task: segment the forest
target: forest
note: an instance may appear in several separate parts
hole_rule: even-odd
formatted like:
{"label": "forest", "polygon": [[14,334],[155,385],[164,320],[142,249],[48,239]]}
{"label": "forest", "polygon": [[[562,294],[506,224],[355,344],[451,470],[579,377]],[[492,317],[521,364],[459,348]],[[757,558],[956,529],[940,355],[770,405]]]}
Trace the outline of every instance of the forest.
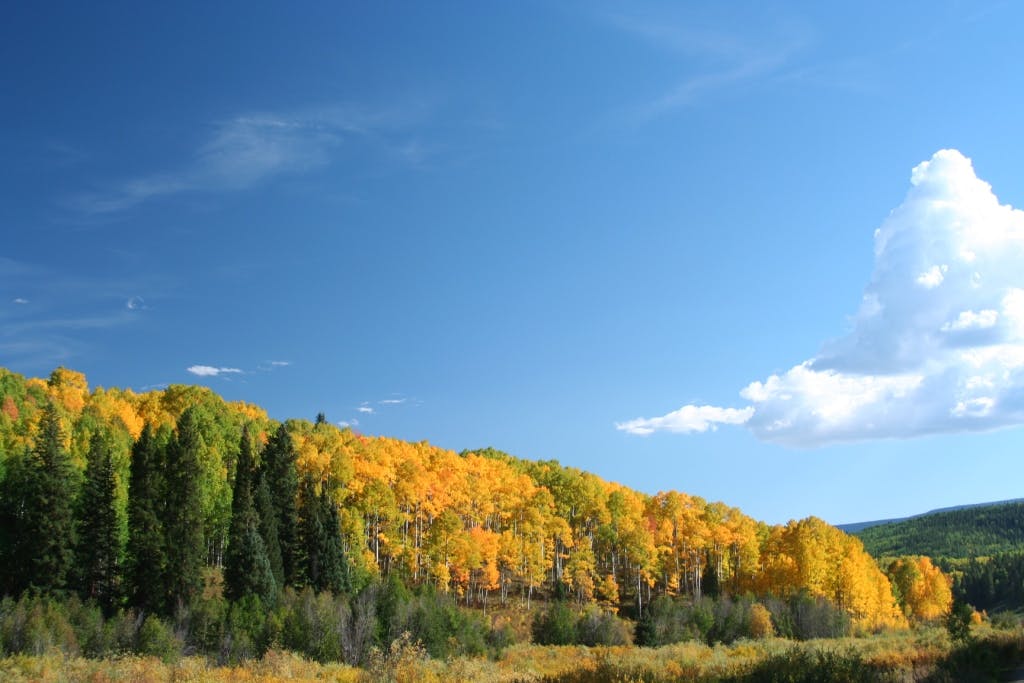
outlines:
{"label": "forest", "polygon": [[935,563],[952,578],[954,598],[988,612],[1024,611],[1024,503],[1013,502],[936,512],[897,522],[879,525],[857,532],[869,552],[885,564],[886,558],[908,555],[924,555],[934,558]]}
{"label": "forest", "polygon": [[859,541],[814,517],[772,527],[730,506],[673,490],[649,495],[554,461],[527,461],[490,448],[456,453],[427,444],[358,434],[324,419],[274,421],[256,405],[226,402],[207,388],[175,385],[147,392],[89,387],[83,374],[59,367],[45,380],[0,370],[0,604],[0,645],[5,653],[44,653],[50,648],[94,658],[129,652],[168,657],[199,652],[221,663],[247,661],[281,649],[318,661],[365,667],[394,647],[420,648],[430,658],[495,655],[516,643],[665,646],[690,640],[710,645],[779,636],[795,640],[897,631],[947,618],[952,602],[951,579],[925,556],[895,557],[880,567]]}

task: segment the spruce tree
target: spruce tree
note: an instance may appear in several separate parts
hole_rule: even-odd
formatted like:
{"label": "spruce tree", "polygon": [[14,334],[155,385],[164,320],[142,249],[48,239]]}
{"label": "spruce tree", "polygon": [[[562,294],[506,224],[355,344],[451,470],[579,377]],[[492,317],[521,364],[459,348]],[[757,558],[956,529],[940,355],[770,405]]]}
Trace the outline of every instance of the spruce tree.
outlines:
{"label": "spruce tree", "polygon": [[348,588],[344,568],[345,559],[343,553],[338,512],[325,483],[319,490],[314,479],[308,474],[303,481],[300,499],[300,562],[302,583],[317,592],[329,590],[335,593],[343,592]]}
{"label": "spruce tree", "polygon": [[[281,424],[265,447],[262,454],[261,475],[267,486],[269,498],[276,521],[277,542],[280,549],[281,571],[281,585],[296,585],[299,581],[298,542],[298,519],[297,502],[299,483],[296,464],[297,454],[292,438],[285,425]],[[271,541],[264,528],[269,551]]]}
{"label": "spruce tree", "polygon": [[79,590],[84,597],[94,599],[107,613],[111,610],[117,596],[118,562],[121,549],[115,502],[116,481],[109,445],[98,430],[91,438],[85,474],[85,481],[78,500],[77,517],[78,543],[76,550]]}
{"label": "spruce tree", "polygon": [[167,562],[163,513],[164,480],[162,475],[165,452],[160,439],[147,424],[132,448],[127,509],[128,525],[126,588],[130,604],[144,611],[161,611],[164,606],[164,581]]}
{"label": "spruce tree", "polygon": [[257,595],[266,602],[272,600],[276,592],[275,582],[262,538],[259,533],[259,520],[253,501],[253,479],[254,473],[251,442],[247,429],[242,435],[233,490],[232,512],[224,570],[225,594],[229,600],[236,601],[248,595]]}
{"label": "spruce tree", "polygon": [[254,492],[254,502],[259,523],[259,532],[264,544],[267,556],[277,587],[281,588],[285,585],[283,565],[278,530],[276,510],[271,497],[270,490],[265,471],[261,469],[257,475],[257,482]]}
{"label": "spruce tree", "polygon": [[74,522],[72,503],[74,499],[74,472],[68,455],[64,449],[59,417],[55,408],[51,402],[44,407],[29,465],[24,522],[21,531],[23,535],[19,542],[23,562],[18,568],[27,576],[29,585],[44,592],[60,592],[66,588],[74,560],[73,550],[75,545]]}
{"label": "spruce tree", "polygon": [[195,406],[187,409],[178,420],[176,433],[167,450],[164,510],[166,549],[166,570],[163,584],[167,592],[166,608],[171,611],[190,604],[202,589],[205,551],[201,494],[199,486],[201,474],[200,455],[205,445],[200,429]]}

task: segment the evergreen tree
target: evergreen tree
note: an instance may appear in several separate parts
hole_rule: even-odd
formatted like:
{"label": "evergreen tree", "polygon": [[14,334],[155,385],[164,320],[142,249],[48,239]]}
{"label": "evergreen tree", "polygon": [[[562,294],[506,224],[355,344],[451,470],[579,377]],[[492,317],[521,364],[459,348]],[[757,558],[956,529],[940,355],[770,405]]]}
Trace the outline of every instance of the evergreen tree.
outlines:
{"label": "evergreen tree", "polygon": [[259,520],[253,501],[253,477],[254,473],[251,441],[247,429],[243,433],[236,465],[236,472],[233,490],[232,512],[224,570],[225,594],[229,600],[236,601],[248,595],[257,595],[266,602],[272,600],[276,592],[275,582],[262,538],[259,533]]}
{"label": "evergreen tree", "polygon": [[98,430],[92,436],[88,453],[84,484],[79,499],[77,513],[78,545],[76,549],[79,589],[84,597],[93,599],[109,613],[117,596],[118,562],[121,550],[115,503],[116,480],[109,445]]}
{"label": "evergreen tree", "polygon": [[259,523],[259,533],[264,543],[266,554],[276,585],[280,588],[285,585],[283,564],[279,538],[277,517],[265,471],[261,469],[257,475],[257,482],[254,493],[254,502]]}
{"label": "evergreen tree", "polygon": [[317,592],[329,590],[338,594],[347,588],[343,565],[344,561],[337,508],[324,485],[318,492],[315,480],[308,473],[303,480],[300,499],[300,561],[302,583]]}
{"label": "evergreen tree", "polygon": [[74,473],[69,457],[64,448],[59,416],[51,402],[44,407],[29,467],[22,535],[18,544],[23,562],[17,566],[24,572],[30,586],[46,592],[62,591],[67,587],[70,571],[74,562],[73,550],[75,542],[72,502],[74,498]]}
{"label": "evergreen tree", "polygon": [[205,549],[200,481],[201,474],[200,455],[205,446],[196,414],[196,408],[187,408],[178,420],[177,433],[167,448],[165,514],[164,513],[167,563],[163,585],[167,592],[166,607],[171,610],[190,604],[202,589]]}
{"label": "evergreen tree", "polygon": [[126,588],[130,604],[144,611],[162,610],[164,602],[163,584],[167,563],[162,504],[165,486],[162,475],[164,458],[163,440],[153,433],[152,428],[147,424],[132,448],[127,509],[128,525]]}
{"label": "evergreen tree", "polygon": [[[298,535],[299,518],[297,508],[298,487],[297,454],[292,437],[283,423],[268,442],[262,453],[261,475],[268,489],[269,501],[273,508],[273,514],[276,520],[276,536],[280,550],[281,572],[280,585],[295,585],[299,582]],[[263,531],[272,565],[274,561],[271,538],[265,522]],[[259,492],[257,500],[259,506]]]}
{"label": "evergreen tree", "polygon": [[28,587],[28,577],[24,569],[28,562],[32,548],[31,539],[25,529],[27,504],[30,498],[28,494],[32,480],[31,453],[27,452],[12,458],[5,463],[6,475],[0,486],[0,595],[17,595]]}

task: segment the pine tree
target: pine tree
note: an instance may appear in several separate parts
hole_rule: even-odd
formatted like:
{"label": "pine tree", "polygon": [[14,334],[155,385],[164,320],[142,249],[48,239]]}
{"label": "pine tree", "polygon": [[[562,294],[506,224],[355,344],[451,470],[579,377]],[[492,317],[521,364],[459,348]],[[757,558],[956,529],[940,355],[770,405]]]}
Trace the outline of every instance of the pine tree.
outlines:
{"label": "pine tree", "polygon": [[78,544],[76,550],[79,589],[84,597],[94,599],[108,612],[115,603],[119,570],[118,564],[121,548],[115,503],[115,475],[109,446],[98,430],[91,438],[83,488],[79,497],[77,512]]}
{"label": "pine tree", "polygon": [[144,611],[160,611],[164,605],[163,583],[166,569],[166,556],[165,533],[162,519],[163,511],[164,483],[162,475],[165,448],[147,423],[132,449],[127,510],[128,528],[126,585],[130,604]]}
{"label": "pine tree", "polygon": [[254,493],[254,502],[259,522],[259,533],[264,542],[267,558],[277,586],[281,588],[285,585],[283,564],[279,538],[277,517],[265,471],[261,469],[257,475],[257,482]]}
{"label": "pine tree", "polygon": [[325,485],[321,486],[319,492],[313,478],[308,474],[303,481],[300,499],[300,536],[302,583],[318,591],[329,590],[335,593],[344,592],[348,587],[344,570],[345,560],[343,553],[338,511]]}
{"label": "pine tree", "polygon": [[259,520],[253,501],[253,477],[254,473],[251,442],[248,431],[244,429],[241,441],[233,490],[232,512],[224,570],[225,594],[229,600],[236,601],[248,595],[257,595],[266,602],[272,600],[276,592],[276,585],[263,541],[259,533]]}
{"label": "pine tree", "polygon": [[75,542],[72,502],[74,498],[74,473],[69,457],[64,449],[59,417],[53,404],[47,404],[43,411],[35,444],[30,461],[24,522],[20,542],[24,563],[19,565],[27,577],[30,586],[46,592],[58,592],[67,588],[70,571],[74,562],[73,550]]}
{"label": "pine tree", "polygon": [[[267,486],[269,499],[276,521],[277,542],[280,549],[281,571],[281,585],[295,585],[299,582],[298,541],[298,531],[299,521],[297,507],[297,501],[299,484],[296,464],[297,454],[292,438],[285,425],[281,424],[262,452],[261,475]],[[264,527],[264,537],[268,544],[268,552],[272,553],[271,542],[266,527]],[[271,553],[271,562],[275,561]]]}
{"label": "pine tree", "polygon": [[190,604],[202,589],[205,550],[201,496],[199,485],[201,475],[200,454],[205,447],[195,407],[186,410],[177,421],[177,433],[167,449],[165,502],[166,573],[163,584],[167,592],[166,608],[172,610]]}

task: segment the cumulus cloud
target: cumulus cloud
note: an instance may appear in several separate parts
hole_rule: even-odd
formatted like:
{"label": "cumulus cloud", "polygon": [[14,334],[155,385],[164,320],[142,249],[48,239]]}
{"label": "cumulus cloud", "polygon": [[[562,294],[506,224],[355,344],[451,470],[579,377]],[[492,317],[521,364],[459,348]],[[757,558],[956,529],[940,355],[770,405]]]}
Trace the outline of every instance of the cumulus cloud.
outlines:
{"label": "cumulus cloud", "polygon": [[[906,438],[935,433],[985,430],[1024,423],[1024,248],[1024,211],[1000,204],[990,185],[976,177],[971,161],[956,150],[942,150],[912,170],[911,187],[904,200],[875,232],[874,269],[848,335],[825,343],[818,355],[780,374],[749,383],[739,394],[750,403],[743,409],[687,406],[662,417],[642,418],[615,425],[621,430],[641,435],[661,430],[682,432],[703,431],[717,423],[742,424],[763,439],[802,447],[875,438]],[[717,411],[734,410],[732,422],[714,419]]]}
{"label": "cumulus cloud", "polygon": [[204,365],[194,365],[187,368],[188,372],[201,377],[214,377],[226,374],[243,374],[242,370],[238,368],[224,367],[219,367]]}

